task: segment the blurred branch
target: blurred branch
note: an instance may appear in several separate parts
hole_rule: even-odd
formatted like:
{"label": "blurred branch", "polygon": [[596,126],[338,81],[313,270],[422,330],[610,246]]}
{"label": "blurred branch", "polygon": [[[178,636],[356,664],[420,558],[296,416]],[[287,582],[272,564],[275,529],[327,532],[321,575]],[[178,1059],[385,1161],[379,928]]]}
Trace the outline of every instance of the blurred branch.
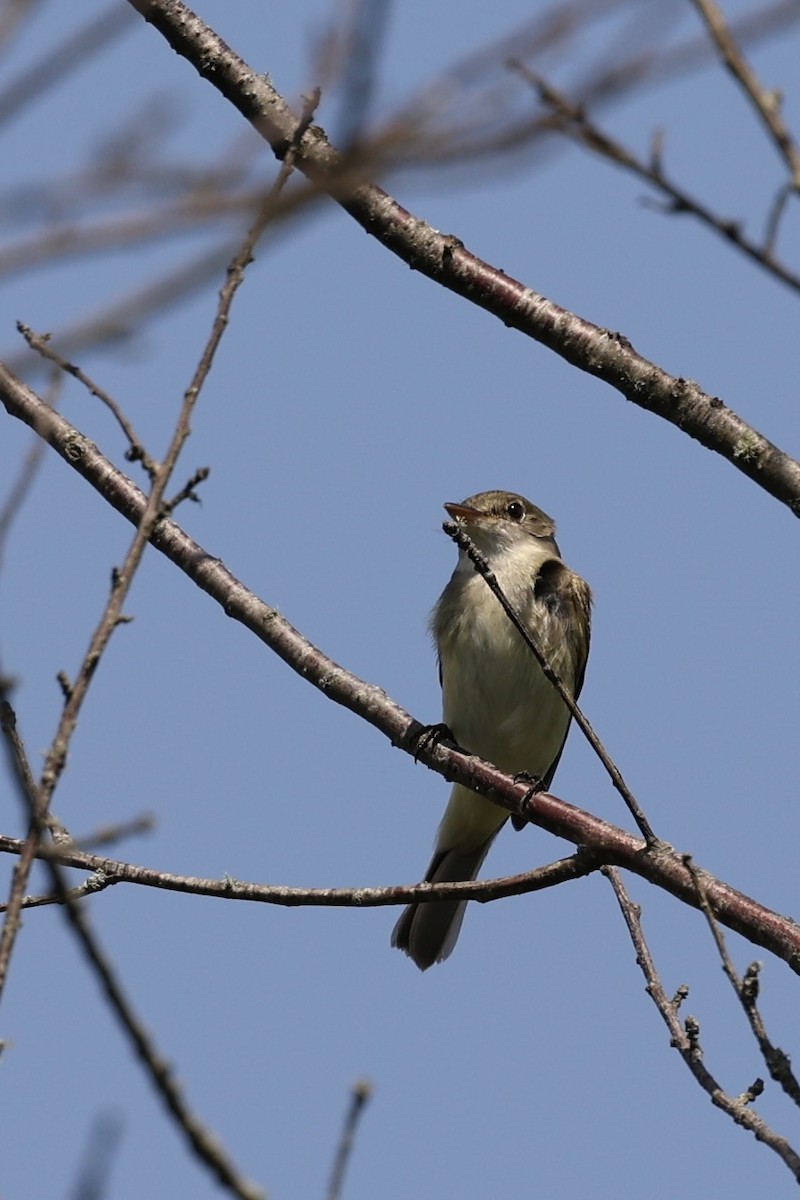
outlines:
{"label": "blurred branch", "polygon": [[385,39],[392,0],[348,0],[349,19],[328,38],[325,57],[328,62],[327,74],[340,78],[341,88],[339,137],[345,151],[351,150],[362,140],[377,89],[379,60]]}
{"label": "blurred branch", "polygon": [[372,1095],[372,1084],[367,1080],[363,1079],[356,1082],[352,1087],[350,1104],[347,1112],[328,1187],[327,1200],[340,1200],[343,1181],[353,1148],[358,1126],[366,1106]]}
{"label": "blurred branch", "polygon": [[[209,554],[171,520],[163,516],[150,533],[150,543],[214,599],[228,616],[239,621],[302,677],[329,698],[366,720],[397,746],[449,780],[459,782],[527,821],[579,846],[588,846],[607,863],[623,866],[693,907],[699,907],[697,888],[681,856],[658,842],[650,849],[643,840],[545,793],[531,794],[531,789],[464,751],[422,737],[427,729],[385,694],[384,690],[351,674],[302,636],[278,611],[263,603],[230,573],[220,559]],[[97,447],[0,365],[0,397],[9,414],[28,424],[121,515],[138,527],[149,505],[143,493],[99,451]],[[800,926],[703,872],[703,884],[718,920],[755,944],[765,947],[800,974]]]}
{"label": "blurred branch", "polygon": [[[33,485],[43,459],[44,444],[39,437],[34,437],[30,447],[23,459],[16,480],[11,483],[6,499],[0,508],[0,571],[4,562],[6,545],[12,525],[20,511]],[[47,396],[43,402],[53,408],[63,381],[61,376],[56,372],[51,381]]]}
{"label": "blurred branch", "polygon": [[222,217],[251,214],[263,200],[266,185],[260,184],[238,192],[198,196],[193,193],[160,207],[155,206],[144,213],[100,221],[94,213],[87,213],[83,225],[65,226],[60,224],[26,239],[16,236],[0,249],[0,276],[8,277],[23,271],[27,272],[69,258],[87,258],[92,254],[101,254],[125,248],[156,244],[177,234],[190,232],[204,226],[218,226]]}
{"label": "blurred branch", "polygon": [[153,831],[156,827],[157,822],[154,814],[145,812],[128,820],[101,826],[89,833],[74,839],[74,844],[78,847],[95,849],[110,845]]}
{"label": "blurred branch", "polygon": [[781,115],[781,96],[779,92],[764,89],[740,48],[719,7],[711,0],[691,0],[708,30],[711,38],[716,46],[725,65],[733,77],[738,82],[775,145],[786,166],[793,189],[800,190],[800,153]]}
{"label": "blurred branch", "polygon": [[800,1156],[786,1139],[774,1131],[749,1105],[763,1092],[763,1081],[757,1080],[740,1096],[733,1096],[724,1091],[705,1065],[699,1037],[700,1028],[696,1018],[688,1017],[681,1024],[678,1014],[680,1004],[688,993],[688,989],[682,988],[674,1000],[668,998],[657,972],[641,926],[641,910],[629,897],[618,872],[612,867],[603,870],[613,888],[636,953],[636,960],[646,980],[646,990],[655,1004],[670,1033],[670,1043],[678,1052],[691,1073],[715,1106],[727,1114],[736,1124],[745,1128],[776,1153],[796,1178],[800,1180]]}
{"label": "blurred branch", "polygon": [[[529,164],[538,146],[557,150],[552,113],[532,114],[509,83],[508,56],[571,67],[571,91],[584,106],[616,104],[637,89],[699,69],[714,54],[705,36],[669,44],[666,34],[682,11],[681,4],[630,0],[556,0],[516,30],[450,66],[368,134],[363,111],[356,117],[357,104],[367,105],[376,85],[375,70],[387,18],[388,0],[350,0],[350,18],[324,38],[316,68],[339,97],[345,117],[347,156],[339,163],[337,185],[343,194],[354,190],[366,177],[403,167],[445,168],[451,163],[476,165],[483,157],[525,152]],[[112,133],[96,147],[93,157],[64,179],[50,177],[0,194],[0,212],[11,229],[0,252],[0,274],[24,271],[69,258],[151,245],[180,233],[213,235],[240,212],[255,211],[266,185],[251,179],[262,161],[257,143],[239,138],[209,166],[177,161],[165,138],[179,118],[168,97],[152,98],[123,121],[115,112]],[[180,268],[145,288],[51,335],[58,351],[69,356],[131,337],[139,327],[202,288],[209,280],[198,259],[198,269]],[[52,54],[61,70],[85,63],[124,28],[125,8],[110,10],[73,33]],[[730,25],[741,44],[753,45],[788,28],[800,15],[795,0],[776,0]],[[768,259],[790,189],[782,188],[769,218],[766,241]],[[140,210],[107,216],[98,208],[132,193]],[[280,206],[284,217],[320,196],[320,185]],[[34,97],[54,76],[41,62],[29,72]],[[12,111],[25,90],[16,84],[5,94]],[[20,235],[15,222],[39,226],[33,234]],[[17,354],[8,359],[15,370],[25,369]],[[215,252],[204,249],[200,258],[210,257],[218,268]],[[590,58],[579,74],[573,63]]]}
{"label": "blurred branch", "polygon": [[27,17],[33,13],[43,0],[6,0],[3,11],[0,15],[0,48],[4,47],[5,43],[11,39],[16,32],[19,26]]}
{"label": "blurred branch", "polygon": [[[73,356],[91,349],[124,343],[133,337],[144,320],[159,315],[217,277],[230,261],[232,251],[230,239],[208,250],[204,250],[176,268],[171,268],[139,288],[126,293],[120,299],[107,302],[72,325],[51,334],[51,340],[61,356]],[[3,360],[12,371],[21,372],[30,369],[32,357],[30,351],[6,353]]]}
{"label": "blurred branch", "polygon": [[112,1195],[109,1183],[111,1168],[121,1143],[123,1132],[123,1118],[114,1112],[99,1116],[93,1125],[74,1186],[70,1194],[70,1200],[105,1200]]}
{"label": "blurred branch", "polygon": [[[547,114],[531,115],[529,109],[517,111],[514,94],[508,94],[506,64],[509,58],[546,65],[549,73],[569,55],[576,59],[583,42],[593,59],[570,83],[570,91],[580,106],[607,107],[650,87],[693,73],[710,62],[713,52],[706,37],[692,37],[668,46],[664,27],[680,14],[681,7],[669,3],[631,4],[626,0],[561,0],[542,14],[448,69],[389,118],[374,140],[395,138],[394,165],[435,168],[474,163],[486,158],[527,151],[529,160],[533,145],[543,146],[552,130]],[[763,4],[731,24],[738,38],[750,46],[785,31],[800,20],[797,0],[781,0],[768,6]],[[627,28],[615,29],[610,53],[593,49],[604,44],[602,23],[612,16],[619,20],[627,8],[633,16]]]}
{"label": "blurred branch", "polygon": [[[403,208],[382,189],[366,181],[344,185],[340,175],[343,161],[318,126],[312,126],[300,140],[295,161],[300,170],[327,190],[367,232],[414,269],[544,345],[581,370],[610,384],[634,404],[662,417],[732,464],[800,516],[800,465],[718,400],[690,381],[672,376],[636,352],[628,340],[585,321],[470,253],[456,237],[442,234]],[[176,51],[184,57],[228,99],[270,144],[277,157],[282,159],[298,130],[299,120],[264,75],[256,74],[209,28],[179,0],[129,0],[146,19],[157,27]]]}
{"label": "blurred branch", "polygon": [[6,122],[82,66],[87,60],[95,55],[123,33],[134,28],[129,11],[116,3],[97,17],[93,17],[83,26],[63,39],[58,45],[48,51],[32,66],[0,92],[0,126]]}

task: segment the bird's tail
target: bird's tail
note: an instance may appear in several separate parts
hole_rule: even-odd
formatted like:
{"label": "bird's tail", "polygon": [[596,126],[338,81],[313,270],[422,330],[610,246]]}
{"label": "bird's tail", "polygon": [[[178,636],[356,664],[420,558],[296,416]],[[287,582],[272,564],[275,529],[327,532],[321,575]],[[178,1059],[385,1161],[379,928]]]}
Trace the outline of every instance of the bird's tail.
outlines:
{"label": "bird's tail", "polygon": [[[392,945],[405,952],[422,971],[448,957],[455,946],[461,928],[467,901],[445,901],[415,902],[405,908],[393,930]],[[425,882],[440,883],[472,880],[476,877],[491,844],[499,829],[499,824],[479,846],[467,849],[457,846],[451,849],[436,850],[425,877]]]}

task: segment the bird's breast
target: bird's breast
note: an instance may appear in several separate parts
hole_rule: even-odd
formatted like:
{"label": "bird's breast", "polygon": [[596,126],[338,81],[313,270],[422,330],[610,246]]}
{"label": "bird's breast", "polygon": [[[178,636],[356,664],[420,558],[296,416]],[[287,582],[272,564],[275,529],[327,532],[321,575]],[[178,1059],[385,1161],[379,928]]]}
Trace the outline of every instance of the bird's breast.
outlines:
{"label": "bird's breast", "polygon": [[[562,745],[569,721],[568,711],[531,652],[483,580],[476,576],[459,584],[460,598],[443,596],[432,622],[441,660],[444,720],[462,746],[511,773],[526,771],[540,777],[547,773]],[[550,663],[569,689],[573,687],[575,672],[564,633],[563,619],[535,599],[530,586],[514,605]],[[443,619],[450,613],[454,619]]]}

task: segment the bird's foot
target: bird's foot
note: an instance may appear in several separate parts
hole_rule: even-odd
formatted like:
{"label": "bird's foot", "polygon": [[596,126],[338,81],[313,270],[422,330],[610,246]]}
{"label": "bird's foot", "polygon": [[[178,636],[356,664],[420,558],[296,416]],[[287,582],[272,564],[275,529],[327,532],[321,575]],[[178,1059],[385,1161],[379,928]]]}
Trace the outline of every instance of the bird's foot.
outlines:
{"label": "bird's foot", "polygon": [[415,738],[416,744],[414,755],[414,762],[418,761],[420,753],[432,748],[441,743],[456,745],[453,734],[449,727],[444,722],[421,727]]}
{"label": "bird's foot", "polygon": [[[528,789],[522,802],[526,802],[531,798],[541,791],[545,790],[545,784],[541,777],[532,774],[524,771],[515,774],[513,777],[515,783],[522,783],[528,785]],[[528,823],[524,818],[516,814],[512,814],[511,820],[513,829],[519,831],[524,828]]]}

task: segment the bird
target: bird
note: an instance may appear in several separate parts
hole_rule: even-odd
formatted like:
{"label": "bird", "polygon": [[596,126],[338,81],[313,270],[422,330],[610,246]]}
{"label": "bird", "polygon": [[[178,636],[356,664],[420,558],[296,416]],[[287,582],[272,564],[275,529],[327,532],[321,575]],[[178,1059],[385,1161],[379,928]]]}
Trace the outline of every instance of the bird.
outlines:
{"label": "bird", "polygon": [[[511,774],[529,776],[549,788],[564,748],[571,718],[569,710],[483,578],[477,572],[462,547],[455,570],[431,614],[430,629],[437,651],[444,723],[458,745]],[[582,689],[590,640],[592,594],[588,584],[562,561],[552,518],[520,494],[497,490],[474,494],[460,503],[444,503],[447,513],[465,532],[491,568],[502,590],[547,661],[576,700]],[[456,782],[437,833],[434,852],[424,880],[433,884],[475,879],[491,845],[510,815],[507,810]],[[423,971],[450,956],[461,930],[466,900],[413,902],[403,910],[390,940]]]}

